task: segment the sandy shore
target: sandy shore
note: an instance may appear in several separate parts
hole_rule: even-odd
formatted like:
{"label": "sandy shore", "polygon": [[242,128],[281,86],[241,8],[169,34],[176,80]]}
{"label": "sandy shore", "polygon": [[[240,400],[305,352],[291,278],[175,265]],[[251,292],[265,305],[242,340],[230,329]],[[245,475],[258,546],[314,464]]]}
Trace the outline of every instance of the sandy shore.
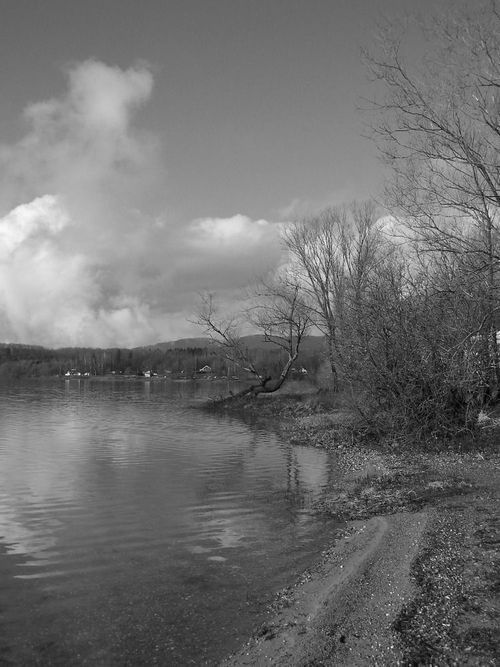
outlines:
{"label": "sandy shore", "polygon": [[282,606],[260,630],[260,636],[255,637],[237,654],[227,660],[224,665],[325,665],[396,664],[404,657],[392,626],[402,606],[412,598],[414,587],[410,577],[410,568],[420,546],[429,515],[428,511],[411,514],[402,513],[388,517],[375,517],[364,522],[352,522],[347,532],[325,556],[317,566],[282,599]]}

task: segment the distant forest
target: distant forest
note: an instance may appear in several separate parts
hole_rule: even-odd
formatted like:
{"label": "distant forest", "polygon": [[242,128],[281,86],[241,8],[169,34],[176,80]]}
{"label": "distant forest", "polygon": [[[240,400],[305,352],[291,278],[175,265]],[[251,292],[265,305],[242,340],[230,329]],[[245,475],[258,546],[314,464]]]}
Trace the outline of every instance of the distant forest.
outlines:
{"label": "distant forest", "polygon": [[[124,348],[78,348],[72,347],[53,349],[36,346],[0,343],[0,378],[9,379],[32,377],[64,376],[68,372],[101,376],[112,374],[140,376],[147,372],[179,378],[200,377],[204,375],[246,378],[245,371],[226,359],[223,350],[209,339],[194,338],[175,342],[161,343],[155,345],[130,349]],[[324,359],[323,338],[312,336],[306,341],[293,373],[302,376],[315,377]],[[280,351],[274,346],[264,342],[260,336],[248,336],[244,340],[256,361],[271,375],[280,371]],[[207,366],[212,370],[204,374],[198,372]]]}

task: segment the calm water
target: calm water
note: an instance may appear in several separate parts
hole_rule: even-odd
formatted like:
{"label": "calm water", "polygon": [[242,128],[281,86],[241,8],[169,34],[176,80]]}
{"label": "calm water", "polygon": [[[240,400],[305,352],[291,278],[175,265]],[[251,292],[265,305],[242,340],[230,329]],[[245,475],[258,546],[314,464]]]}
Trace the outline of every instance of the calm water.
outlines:
{"label": "calm water", "polygon": [[210,415],[190,407],[214,386],[209,383],[105,382],[71,379],[42,384],[34,383],[0,387],[0,663],[19,665],[167,665],[212,664],[242,643],[261,617],[272,594],[310,564],[329,539],[329,526],[312,517],[309,508],[334,473],[335,463],[325,452],[288,445],[269,432],[230,417]]}

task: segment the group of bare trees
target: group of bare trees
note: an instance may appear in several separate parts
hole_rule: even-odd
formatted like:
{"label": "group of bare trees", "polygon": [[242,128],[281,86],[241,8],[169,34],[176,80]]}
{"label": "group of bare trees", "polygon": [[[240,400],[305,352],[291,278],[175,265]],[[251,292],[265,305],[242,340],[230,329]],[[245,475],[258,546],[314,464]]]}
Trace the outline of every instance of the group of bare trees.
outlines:
{"label": "group of bare trees", "polygon": [[422,36],[432,47],[418,67],[404,60],[404,35],[396,34],[390,27],[382,31],[378,51],[367,56],[368,66],[384,93],[371,104],[373,133],[381,154],[391,173],[385,192],[385,205],[400,223],[411,243],[404,301],[414,322],[407,340],[405,362],[418,362],[418,370],[403,375],[409,382],[405,395],[409,403],[408,416],[414,423],[436,420],[434,426],[461,423],[469,427],[484,402],[497,400],[500,386],[497,333],[499,300],[500,144],[500,6],[497,0],[489,0],[441,19],[435,17],[419,26]]}
{"label": "group of bare trees", "polygon": [[368,284],[370,273],[381,259],[381,233],[375,226],[375,206],[369,202],[361,205],[354,204],[349,208],[344,207],[328,208],[316,216],[304,219],[287,227],[283,234],[283,240],[290,256],[292,269],[309,305],[311,316],[318,329],[324,334],[332,376],[332,386],[335,391],[339,386],[339,376],[341,361],[340,349],[345,336],[345,326]]}
{"label": "group of bare trees", "polygon": [[[498,0],[488,0],[471,11],[412,25],[430,44],[427,55],[417,65],[404,60],[405,35],[390,26],[381,32],[378,49],[365,56],[379,93],[369,105],[370,127],[390,174],[385,191],[385,214],[382,218],[373,203],[332,208],[287,226],[282,238],[291,258],[287,274],[260,292],[254,320],[268,339],[285,347],[289,359],[276,386],[280,386],[297,355],[302,337],[314,326],[325,335],[333,389],[347,393],[368,422],[400,429],[419,429],[424,433],[470,428],[484,404],[497,401],[500,393],[498,338],[500,243],[500,10]],[[234,328],[215,326],[211,302],[206,302],[202,321],[235,354]]]}

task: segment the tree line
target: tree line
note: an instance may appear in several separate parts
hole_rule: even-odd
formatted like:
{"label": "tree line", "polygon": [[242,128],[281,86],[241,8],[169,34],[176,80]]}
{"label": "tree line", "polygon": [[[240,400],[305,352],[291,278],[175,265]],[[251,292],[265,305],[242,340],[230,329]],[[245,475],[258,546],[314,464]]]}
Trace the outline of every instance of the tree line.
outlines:
{"label": "tree line", "polygon": [[[207,340],[207,345],[202,345],[177,347],[173,344],[134,348],[69,348],[53,349],[36,346],[9,344],[0,344],[0,378],[11,379],[26,377],[43,377],[64,376],[68,371],[88,376],[121,375],[144,375],[145,371],[176,378],[229,377],[241,379],[247,379],[248,374],[239,367],[228,362],[225,354]],[[254,356],[260,366],[269,374],[277,373],[281,365],[280,352],[263,342],[250,339],[245,344],[246,354]],[[321,363],[321,346],[316,339],[313,344],[306,345],[297,361],[296,375],[305,367],[308,378],[314,378]],[[207,365],[211,370],[207,373],[199,373]]]}

